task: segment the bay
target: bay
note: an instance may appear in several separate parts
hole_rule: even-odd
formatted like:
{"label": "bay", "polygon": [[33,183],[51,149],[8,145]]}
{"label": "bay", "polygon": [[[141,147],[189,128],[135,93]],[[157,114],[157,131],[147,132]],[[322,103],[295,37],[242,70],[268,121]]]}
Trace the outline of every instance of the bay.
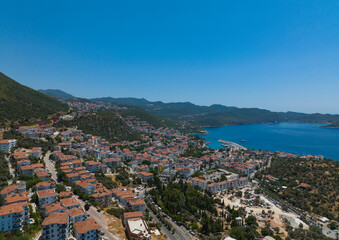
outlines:
{"label": "bay", "polygon": [[251,149],[258,149],[274,151],[280,151],[297,154],[301,154],[322,155],[326,158],[331,158],[335,160],[339,160],[339,129],[321,128],[319,127],[327,124],[315,123],[304,123],[283,122],[271,124],[265,123],[244,125],[240,125],[220,127],[207,127],[203,129],[208,130],[208,135],[202,135],[209,144],[208,146],[212,148],[221,148],[222,146],[218,139],[234,142]]}

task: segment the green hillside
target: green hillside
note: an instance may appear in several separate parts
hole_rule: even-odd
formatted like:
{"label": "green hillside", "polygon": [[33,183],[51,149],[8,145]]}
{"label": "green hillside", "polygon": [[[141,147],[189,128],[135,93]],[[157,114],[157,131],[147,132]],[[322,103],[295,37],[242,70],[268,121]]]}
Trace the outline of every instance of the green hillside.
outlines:
{"label": "green hillside", "polygon": [[104,98],[90,99],[93,101],[102,101],[114,104],[125,104],[135,106],[142,108],[150,113],[174,120],[189,123],[200,126],[218,126],[242,124],[260,123],[267,122],[308,122],[333,123],[333,127],[337,127],[339,122],[339,115],[323,114],[310,114],[291,112],[273,112],[268,110],[256,108],[244,108],[230,107],[217,104],[209,106],[201,106],[193,104],[189,102],[184,102],[164,103],[160,101],[152,102],[145,99],[129,98],[115,98],[108,97]]}
{"label": "green hillside", "polygon": [[38,90],[38,91],[49,96],[57,98],[64,100],[75,98],[74,96],[61,90],[57,89],[49,89],[43,90],[42,89]]}
{"label": "green hillside", "polygon": [[51,97],[48,96],[30,88],[20,84],[2,73],[0,73],[0,125],[5,123],[7,121],[20,121],[25,122],[31,119],[42,118],[47,116],[47,115],[61,111],[68,111],[68,106]]}
{"label": "green hillside", "polygon": [[68,127],[76,127],[84,132],[84,133],[102,137],[111,142],[114,142],[128,140],[132,141],[136,140],[140,140],[140,135],[136,132],[131,129],[121,118],[119,118],[112,112],[104,111],[106,112],[89,113],[86,115],[74,118],[74,119],[69,121],[67,120],[62,120],[54,125],[59,128]]}

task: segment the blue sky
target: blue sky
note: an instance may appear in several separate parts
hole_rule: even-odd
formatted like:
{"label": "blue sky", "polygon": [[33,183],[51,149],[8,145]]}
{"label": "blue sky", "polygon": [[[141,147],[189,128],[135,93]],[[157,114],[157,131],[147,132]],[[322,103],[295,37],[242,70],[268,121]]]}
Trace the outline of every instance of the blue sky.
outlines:
{"label": "blue sky", "polygon": [[230,106],[263,108],[278,111],[289,111],[332,113],[339,113],[339,1],[288,0],[262,1],[139,1],[60,1],[0,1],[0,71],[23,84],[36,89],[57,88],[81,97],[143,97],[150,100],[175,101],[190,101],[197,104],[206,105],[218,103]]}

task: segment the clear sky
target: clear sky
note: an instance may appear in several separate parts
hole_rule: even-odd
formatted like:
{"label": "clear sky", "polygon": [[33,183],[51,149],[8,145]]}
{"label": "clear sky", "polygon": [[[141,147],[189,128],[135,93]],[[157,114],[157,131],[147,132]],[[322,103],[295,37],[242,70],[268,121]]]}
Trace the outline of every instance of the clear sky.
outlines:
{"label": "clear sky", "polygon": [[0,0],[0,71],[23,84],[36,89],[56,88],[80,97],[143,97],[149,100],[176,101],[190,101],[197,104],[206,105],[217,103],[229,106],[248,107],[256,107],[279,111],[319,112],[324,113],[339,113],[339,1],[323,0],[314,1],[310,0],[208,1],[191,0],[151,1],[142,0],[77,1],[73,0],[63,1],[26,1]]}

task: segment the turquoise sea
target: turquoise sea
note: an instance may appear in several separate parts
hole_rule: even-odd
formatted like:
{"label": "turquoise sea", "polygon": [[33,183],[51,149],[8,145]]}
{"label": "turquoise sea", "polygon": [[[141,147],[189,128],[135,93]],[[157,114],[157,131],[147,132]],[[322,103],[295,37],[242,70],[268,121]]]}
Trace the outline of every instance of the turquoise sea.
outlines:
{"label": "turquoise sea", "polygon": [[[225,140],[237,143],[247,148],[268,150],[273,151],[282,151],[297,154],[301,154],[322,155],[326,158],[331,158],[335,160],[339,160],[339,129],[319,128],[319,127],[327,124],[313,123],[302,123],[280,122],[282,123],[267,124],[267,123],[218,127],[208,127],[204,128],[210,134],[201,136],[206,139],[206,140],[211,148],[218,148],[222,147],[220,142],[217,140]],[[244,142],[241,140],[247,140]]]}

